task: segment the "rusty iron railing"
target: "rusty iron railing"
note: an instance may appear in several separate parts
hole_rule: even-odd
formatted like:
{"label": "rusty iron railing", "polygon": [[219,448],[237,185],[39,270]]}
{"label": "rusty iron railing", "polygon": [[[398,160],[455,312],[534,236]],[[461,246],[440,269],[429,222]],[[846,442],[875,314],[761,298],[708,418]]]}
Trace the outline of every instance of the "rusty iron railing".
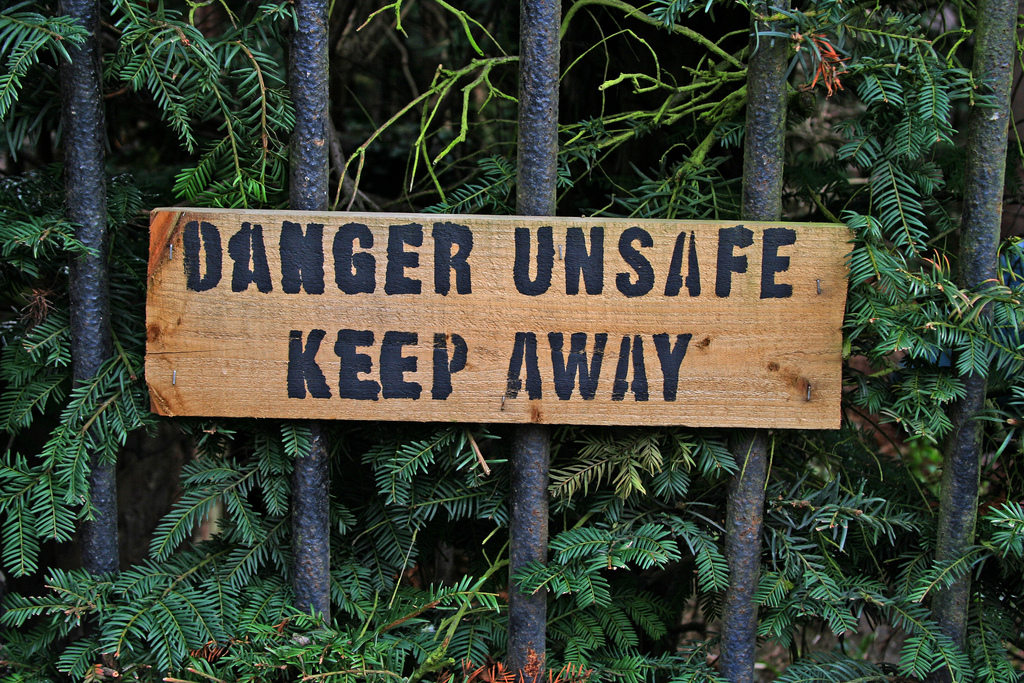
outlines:
{"label": "rusty iron railing", "polygon": [[[560,13],[560,3],[556,0],[522,0],[520,7],[520,56],[517,173],[517,213],[524,215],[555,215],[558,142]],[[510,533],[510,575],[532,561],[546,562],[548,545],[548,487],[550,428],[542,425],[519,426],[514,437],[511,463],[512,479]],[[544,665],[546,646],[546,595],[543,591],[529,596],[510,585],[508,663],[510,671],[535,673]]]}
{"label": "rusty iron railing", "polygon": [[[760,574],[762,528],[767,470],[768,437],[763,430],[744,430],[737,434],[733,452],[740,470],[729,484],[726,517],[725,552],[729,567],[729,585],[724,597],[721,632],[721,674],[729,683],[752,683],[754,676],[755,651],[758,620],[754,598]],[[772,221],[781,219],[783,179],[783,150],[786,115],[786,90],[787,46],[782,39],[757,38],[757,33],[772,30],[770,25],[754,21],[752,27],[751,46],[756,48],[749,61],[747,79],[747,101],[741,215],[744,220]],[[763,14],[767,14],[767,6],[762,6]]]}
{"label": "rusty iron railing", "polygon": [[[70,60],[61,61],[63,139],[68,219],[78,226],[76,236],[89,252],[70,262],[71,328],[74,381],[83,382],[95,377],[111,353],[104,167],[105,131],[97,36],[99,5],[95,0],[60,0],[60,12],[80,21],[90,35],[83,44],[65,43]],[[997,103],[971,112],[960,264],[960,285],[977,288],[996,276],[1014,35],[1017,5],[1013,0],[979,0],[974,79]],[[517,211],[521,215],[555,214],[558,141],[560,3],[556,0],[522,0],[520,64]],[[721,675],[731,683],[753,683],[757,611],[754,598],[760,570],[768,439],[764,431],[740,431],[733,448],[740,470],[729,485],[725,541],[730,583],[722,604]],[[297,117],[292,142],[290,198],[293,210],[326,210],[328,206],[328,10],[326,0],[295,0],[296,26],[291,43],[289,80]],[[775,221],[781,218],[787,55],[785,41],[766,37],[772,26],[754,24],[756,48],[749,61],[742,211],[743,220]],[[310,422],[311,452],[295,461],[292,507],[295,599],[298,608],[330,618],[329,471],[324,425]],[[936,558],[940,561],[961,557],[975,540],[981,425],[973,418],[985,406],[986,378],[970,374],[962,377],[967,395],[952,410],[953,434],[947,442]],[[510,574],[533,562],[546,562],[548,550],[548,484],[550,429],[544,425],[519,426],[513,439]],[[82,526],[83,565],[95,574],[118,571],[116,468],[93,457],[90,481],[93,518]],[[539,671],[545,660],[546,594],[524,594],[510,587],[508,668],[515,673]],[[936,592],[933,605],[937,621],[953,641],[964,647],[971,576],[966,575],[949,588]]]}
{"label": "rusty iron railing", "polygon": [[[295,210],[324,211],[328,206],[329,150],[327,130],[328,120],[328,70],[327,37],[328,12],[326,0],[296,0],[295,9],[297,24],[292,37],[289,70],[290,89],[296,110],[296,121],[291,144],[290,205]],[[314,611],[329,620],[330,603],[329,461],[323,424],[312,422],[308,424],[311,434],[311,446],[308,454],[295,460],[293,476],[292,509],[293,584],[296,607],[305,612]]]}
{"label": "rusty iron railing", "polygon": [[[1015,32],[1018,7],[1016,0],[982,0],[978,5],[978,23],[974,33],[976,41],[973,68],[975,81],[980,84],[980,93],[993,98],[990,106],[973,106],[969,117],[963,215],[961,223],[958,284],[965,288],[976,288],[997,278],[997,252],[1000,236],[1008,125],[1011,119],[1010,88],[1016,42]],[[941,562],[963,557],[974,543],[978,503],[981,450],[981,423],[976,417],[985,407],[987,382],[985,376],[971,373],[961,377],[965,391],[964,397],[954,403],[950,416],[953,427],[944,447],[944,462],[936,544],[936,560]],[[966,637],[971,578],[969,573],[956,580],[951,587],[936,592],[932,605],[935,618],[944,632],[962,649],[967,650]],[[938,681],[951,681],[951,673],[943,668],[931,676]]]}
{"label": "rusty iron railing", "polygon": [[[83,44],[76,45],[68,41],[65,47],[70,58],[61,62],[62,125],[67,219],[78,226],[75,235],[89,253],[72,258],[69,271],[69,285],[71,301],[71,338],[73,379],[77,383],[93,379],[113,351],[110,324],[107,213],[106,209],[105,154],[106,142],[103,97],[100,77],[99,26],[99,3],[94,0],[61,0],[60,12],[80,22],[89,32]],[[116,465],[101,462],[98,453],[91,456],[90,493],[93,516],[81,526],[83,567],[94,573],[117,572],[119,565]]]}

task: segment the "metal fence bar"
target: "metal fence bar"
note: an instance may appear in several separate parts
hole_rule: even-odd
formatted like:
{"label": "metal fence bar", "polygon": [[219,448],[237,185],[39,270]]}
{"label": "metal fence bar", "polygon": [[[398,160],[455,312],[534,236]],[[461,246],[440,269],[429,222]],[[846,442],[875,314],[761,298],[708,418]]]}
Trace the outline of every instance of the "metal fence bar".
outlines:
{"label": "metal fence bar", "polygon": [[[328,14],[326,0],[296,0],[295,8],[297,23],[291,42],[289,77],[292,98],[296,108],[296,124],[292,135],[291,154],[290,205],[297,210],[323,211],[328,208],[329,146],[327,140],[328,100],[328,63],[327,42]],[[296,607],[305,612],[314,611],[329,620],[330,600],[329,463],[324,432],[321,423],[311,422],[309,426],[312,436],[309,455],[296,459],[292,483],[292,511],[293,585]]]}
{"label": "metal fence bar", "polygon": [[[59,12],[76,20],[88,30],[88,38],[79,46],[67,41],[65,47],[70,58],[61,62],[62,125],[67,219],[77,225],[76,237],[90,252],[71,260],[69,274],[71,304],[72,372],[76,384],[95,377],[112,352],[107,251],[108,247],[105,172],[105,120],[99,67],[100,57],[97,32],[99,25],[99,3],[94,0],[60,0]],[[92,573],[117,572],[119,565],[116,477],[116,464],[100,464],[98,454],[91,457],[90,492],[94,519],[83,523],[81,535],[83,566]]]}
{"label": "metal fence bar", "polygon": [[[761,540],[767,470],[767,436],[762,430],[743,430],[737,435],[734,452],[740,471],[729,484],[726,521],[725,548],[729,569],[729,586],[724,596],[721,641],[721,675],[731,683],[753,683],[758,611],[754,599],[760,572]],[[747,79],[747,103],[741,216],[745,220],[778,220],[781,216],[781,201],[783,182],[783,152],[786,112],[786,94],[785,77],[787,62],[786,43],[781,39],[757,38],[755,34],[750,43],[756,48],[749,61]],[[768,23],[752,22],[753,32],[771,30]],[[759,3],[754,10],[764,15],[768,14],[767,6]]]}
{"label": "metal fence bar", "polygon": [[[513,441],[510,536],[510,575],[532,561],[546,562],[548,543],[548,482],[550,439],[550,428],[540,425],[523,425],[517,428]],[[546,617],[547,597],[544,590],[532,595],[520,592],[516,586],[509,586],[509,640],[507,661],[510,671],[536,673],[545,660],[546,640]],[[529,683],[533,677],[523,677]]]}
{"label": "metal fence bar", "polygon": [[560,4],[553,0],[522,0],[520,24],[520,52],[517,178],[517,213],[521,215],[554,216],[556,208],[556,187],[557,173],[559,89]]}
{"label": "metal fence bar", "polygon": [[[517,213],[524,215],[551,215],[555,214],[558,141],[559,53],[560,3],[556,0],[521,0],[520,28],[519,123],[517,173]],[[548,487],[550,428],[540,425],[523,425],[517,429],[513,442],[511,466],[512,482],[512,507],[510,525],[510,575],[532,561],[546,562],[548,542]],[[547,597],[543,592],[533,595],[521,593],[516,586],[509,586],[509,640],[507,660],[510,671],[529,682],[540,673],[545,662]]]}
{"label": "metal fence bar", "polygon": [[767,468],[767,436],[763,430],[739,430],[733,452],[741,471],[729,482],[725,529],[725,554],[729,568],[729,585],[723,597],[721,635],[721,676],[731,683],[753,683],[757,626],[757,609],[754,599],[760,572],[761,538],[764,506],[764,490]]}
{"label": "metal fence bar", "polygon": [[[780,38],[765,37],[760,38],[751,37],[751,47],[755,49],[749,60],[747,74],[747,97],[741,215],[744,220],[775,221],[781,219],[782,207],[784,138],[786,117],[786,87],[785,78],[788,62],[786,41]],[[762,22],[752,22],[752,32],[773,30],[773,25]],[[773,10],[788,9],[789,2],[781,2],[773,5]],[[757,4],[757,11],[769,14],[768,5]]]}
{"label": "metal fence bar", "polygon": [[[975,106],[969,114],[964,206],[960,233],[959,284],[963,287],[977,287],[997,277],[997,254],[1000,232],[1008,126],[1011,116],[1009,99],[1015,47],[1016,0],[982,0],[978,6],[973,72],[981,93],[995,99],[995,106]],[[981,446],[981,422],[975,418],[984,407],[987,381],[984,376],[970,374],[962,377],[966,392],[965,397],[954,403],[950,415],[954,427],[946,442],[937,535],[936,560],[941,561],[963,557],[974,542],[977,511]],[[935,617],[941,628],[961,648],[965,647],[971,575],[967,573],[948,588],[935,593],[932,604]],[[950,672],[943,670],[936,677],[940,680],[950,680]]]}

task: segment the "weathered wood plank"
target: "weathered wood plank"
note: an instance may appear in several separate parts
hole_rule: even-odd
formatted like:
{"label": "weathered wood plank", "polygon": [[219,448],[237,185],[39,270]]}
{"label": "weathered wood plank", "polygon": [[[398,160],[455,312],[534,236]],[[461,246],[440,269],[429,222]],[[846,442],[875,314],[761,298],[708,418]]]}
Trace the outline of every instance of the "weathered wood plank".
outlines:
{"label": "weathered wood plank", "polygon": [[156,412],[167,415],[437,421],[836,428],[840,418],[841,325],[846,293],[847,229],[829,224],[737,223],[613,219],[189,210],[155,209],[151,222],[146,373]]}

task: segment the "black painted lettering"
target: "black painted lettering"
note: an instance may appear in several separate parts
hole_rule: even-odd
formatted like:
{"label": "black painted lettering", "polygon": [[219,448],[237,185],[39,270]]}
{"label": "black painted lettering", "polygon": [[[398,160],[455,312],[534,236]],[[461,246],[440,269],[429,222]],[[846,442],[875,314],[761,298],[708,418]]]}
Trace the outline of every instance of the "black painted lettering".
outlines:
{"label": "black painted lettering", "polygon": [[452,393],[451,376],[455,373],[464,369],[467,358],[467,346],[463,338],[457,334],[450,334],[453,348],[451,360],[449,361],[447,345],[447,335],[437,332],[434,336],[433,355],[433,380],[431,392],[431,398],[435,400],[445,400]]}
{"label": "black painted lettering", "polygon": [[690,297],[696,297],[700,295],[701,291],[700,272],[697,253],[695,243],[695,233],[691,231],[689,251],[688,254],[688,270],[685,283]]}
{"label": "black painted lettering", "polygon": [[402,356],[402,348],[406,346],[415,346],[418,342],[418,334],[409,332],[387,331],[384,336],[381,346],[379,365],[380,373],[381,395],[386,399],[398,398],[419,399],[422,387],[419,383],[405,381],[404,374],[408,372],[416,372],[418,361],[416,356]]}
{"label": "black painted lettering", "polygon": [[563,356],[563,334],[553,332],[548,335],[551,351],[555,390],[560,400],[570,400],[576,383],[576,376],[579,375],[579,393],[584,400],[593,400],[597,388],[607,337],[606,333],[595,334],[593,353],[588,370],[586,353],[587,333],[572,333],[568,361]]}
{"label": "black painted lettering", "polygon": [[[643,340],[639,335],[633,336],[632,353],[630,347],[630,339],[627,334],[618,348],[618,363],[615,369],[615,380],[611,386],[611,400],[623,400],[626,396],[627,386],[633,391],[633,400],[646,400],[650,397],[647,388],[647,368],[644,364],[643,355]],[[629,373],[631,356],[633,360],[633,384],[627,384],[626,379]]]}
{"label": "black painted lettering", "polygon": [[643,248],[649,248],[653,246],[653,237],[645,230],[635,226],[622,231],[619,242],[619,252],[623,259],[637,274],[637,282],[631,282],[631,274],[623,272],[618,273],[616,277],[616,285],[620,292],[627,297],[637,297],[642,296],[650,292],[654,285],[654,271],[648,259],[644,256],[633,246],[633,242],[638,241]]}
{"label": "black painted lettering", "polygon": [[262,226],[258,224],[252,225],[248,222],[243,222],[239,231],[229,239],[228,252],[234,262],[232,274],[232,292],[246,291],[251,283],[255,283],[259,292],[268,294],[272,289],[272,282],[264,243]]}
{"label": "black painted lettering", "polygon": [[[666,282],[665,291],[665,296],[677,296],[683,284],[682,272],[684,252],[686,240],[686,234],[684,230],[677,237],[674,247]],[[688,268],[685,283],[690,297],[700,296],[700,282],[699,267],[695,245],[695,233],[691,231],[688,258]]]}
{"label": "black painted lettering", "polygon": [[590,231],[590,250],[588,255],[585,238],[581,227],[571,227],[567,229],[564,259],[565,267],[566,294],[576,296],[579,292],[579,280],[582,272],[587,295],[600,295],[603,290],[604,258],[604,229],[600,227],[592,227]]}
{"label": "black painted lettering", "polygon": [[421,294],[421,281],[405,277],[405,269],[419,267],[419,254],[415,252],[408,252],[404,250],[405,245],[421,247],[423,239],[422,225],[414,223],[404,225],[394,225],[389,227],[389,234],[387,252],[388,261],[386,270],[385,293],[389,295],[406,294]]}
{"label": "black painted lettering", "polygon": [[622,338],[613,386],[612,401],[623,401],[628,385],[627,381],[631,343],[631,338],[627,335]]}
{"label": "black painted lettering", "polygon": [[[635,401],[641,402],[649,400],[649,391],[643,352],[643,345],[641,335],[635,335],[632,340],[632,344],[629,336],[624,336],[621,343],[615,378],[613,384],[612,401],[623,401],[628,386],[633,392]],[[631,384],[627,384],[630,359],[632,359],[633,371],[633,379]]]}
{"label": "black painted lettering", "polygon": [[[456,293],[461,294],[471,294],[471,276],[470,267],[467,260],[473,248],[473,234],[467,226],[446,222],[444,223],[435,223],[432,232],[434,243],[434,270],[435,292],[446,296],[449,292],[451,271],[455,270],[456,282]],[[458,250],[453,256],[452,245],[458,245]]]}
{"label": "black painted lettering", "polygon": [[763,248],[761,274],[761,289],[760,298],[791,298],[793,285],[775,282],[775,273],[787,271],[790,265],[790,257],[777,255],[779,247],[796,244],[796,232],[792,229],[779,227],[765,229],[763,237]]}
{"label": "black painted lettering", "polygon": [[654,334],[653,339],[658,355],[664,380],[663,385],[663,395],[665,401],[675,401],[677,396],[679,371],[681,363],[685,356],[692,334],[677,334],[674,348],[671,344],[668,334]]}
{"label": "black painted lettering", "polygon": [[374,340],[373,331],[363,330],[341,329],[338,333],[338,338],[333,351],[340,358],[339,386],[339,397],[360,400],[378,400],[380,385],[375,381],[370,379],[360,380],[357,375],[371,372],[372,361],[369,355],[355,352],[357,348],[373,346]]}
{"label": "black painted lettering", "polygon": [[753,232],[741,225],[720,229],[717,258],[716,295],[721,298],[729,297],[731,290],[731,273],[747,273],[747,255],[734,255],[734,248],[744,248],[750,246],[753,241]]}
{"label": "black painted lettering", "polygon": [[369,252],[354,252],[354,243],[358,240],[360,249],[370,249],[373,245],[373,234],[366,225],[355,223],[348,223],[339,228],[333,241],[333,254],[335,265],[335,281],[339,289],[346,294],[371,293],[375,291],[375,257]]}
{"label": "black painted lettering", "polygon": [[[210,290],[218,285],[222,275],[222,250],[221,237],[217,227],[208,222],[189,221],[183,230],[184,266],[187,289],[198,292]],[[205,253],[205,275],[201,274],[199,261],[201,246]]]}
{"label": "black painted lettering", "polygon": [[308,223],[304,234],[300,224],[283,220],[280,241],[280,248],[282,283],[282,290],[288,294],[299,293],[302,288],[309,294],[324,294],[324,284],[323,224]]}
{"label": "black painted lettering", "polygon": [[315,357],[326,334],[324,330],[314,329],[310,331],[304,349],[302,339],[302,332],[298,330],[292,330],[289,334],[289,354],[287,372],[287,387],[288,397],[302,399],[306,397],[307,387],[312,398],[331,398],[331,392],[322,370],[316,362]]}
{"label": "black painted lettering", "polygon": [[644,356],[642,336],[636,335],[633,341],[632,355],[633,365],[633,379],[631,385],[631,389],[634,393],[636,401],[647,401],[649,397],[648,382],[646,374]]}
{"label": "black painted lettering", "polygon": [[681,231],[677,237],[675,243],[666,280],[665,292],[665,296],[677,296],[681,290],[683,282],[682,273],[683,258],[685,250],[686,236],[685,231]]}
{"label": "black painted lettering", "polygon": [[526,366],[526,388],[530,399],[542,399],[542,387],[538,364],[537,341],[535,333],[517,332],[510,361],[507,381],[506,398],[516,398],[522,386],[521,372],[524,359]]}
{"label": "black painted lettering", "polygon": [[530,264],[531,239],[529,228],[515,227],[515,255],[513,271],[513,277],[516,288],[522,294],[529,296],[537,296],[546,292],[550,288],[554,259],[554,251],[552,226],[538,227],[537,234],[538,250],[537,255],[536,278],[531,281],[529,276]]}

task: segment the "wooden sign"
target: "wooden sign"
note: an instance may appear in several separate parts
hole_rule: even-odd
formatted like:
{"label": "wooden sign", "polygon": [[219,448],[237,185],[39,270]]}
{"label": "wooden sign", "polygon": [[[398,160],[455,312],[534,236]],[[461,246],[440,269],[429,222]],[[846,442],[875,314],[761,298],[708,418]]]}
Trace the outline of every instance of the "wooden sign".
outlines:
{"label": "wooden sign", "polygon": [[838,428],[840,420],[841,327],[846,295],[848,229],[830,224],[740,223],[577,218],[205,210],[155,209],[151,217],[146,372],[155,412],[166,415],[383,420],[749,427]]}

